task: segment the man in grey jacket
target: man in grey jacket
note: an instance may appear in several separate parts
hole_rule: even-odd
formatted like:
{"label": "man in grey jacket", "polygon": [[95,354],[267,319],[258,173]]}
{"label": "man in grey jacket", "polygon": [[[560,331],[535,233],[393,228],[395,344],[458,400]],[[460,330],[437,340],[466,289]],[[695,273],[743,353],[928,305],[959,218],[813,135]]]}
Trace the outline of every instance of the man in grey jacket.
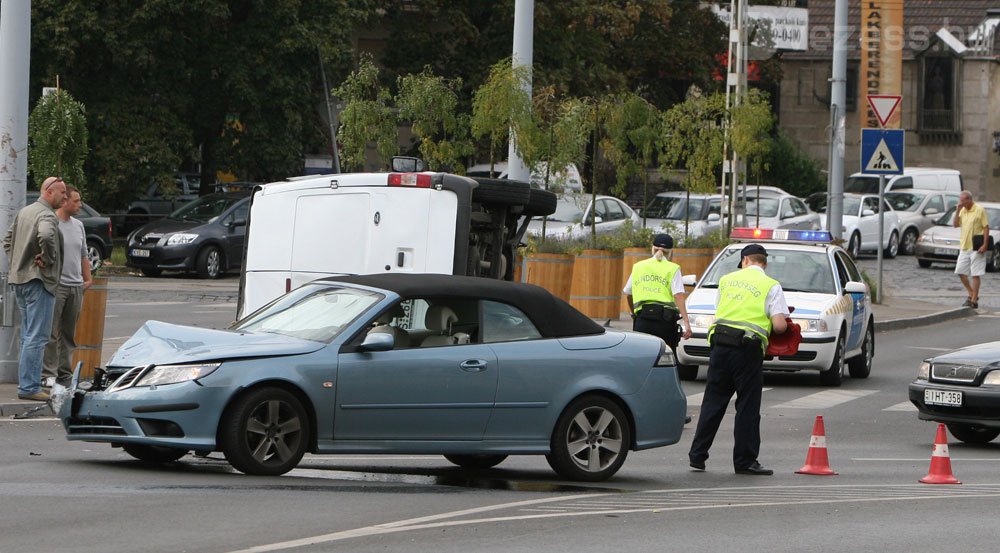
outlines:
{"label": "man in grey jacket", "polygon": [[55,211],[66,199],[66,186],[60,177],[49,177],[42,183],[39,199],[18,212],[3,241],[3,247],[11,265],[8,280],[12,287],[21,318],[18,399],[46,401],[50,398],[41,388],[42,355],[51,331],[56,289],[59,283],[63,254],[62,240]]}

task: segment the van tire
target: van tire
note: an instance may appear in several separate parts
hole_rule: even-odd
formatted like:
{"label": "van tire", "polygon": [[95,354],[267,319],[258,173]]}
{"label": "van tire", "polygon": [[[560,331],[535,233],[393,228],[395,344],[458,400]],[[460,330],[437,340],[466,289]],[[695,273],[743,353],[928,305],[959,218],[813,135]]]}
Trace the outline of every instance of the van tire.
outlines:
{"label": "van tire", "polygon": [[522,214],[529,217],[552,215],[555,211],[557,206],[557,195],[547,190],[539,189],[530,189],[529,194],[529,199]]}
{"label": "van tire", "polygon": [[472,179],[478,183],[472,194],[472,201],[477,203],[510,206],[523,206],[529,203],[531,189],[526,182],[503,179],[477,178]]}

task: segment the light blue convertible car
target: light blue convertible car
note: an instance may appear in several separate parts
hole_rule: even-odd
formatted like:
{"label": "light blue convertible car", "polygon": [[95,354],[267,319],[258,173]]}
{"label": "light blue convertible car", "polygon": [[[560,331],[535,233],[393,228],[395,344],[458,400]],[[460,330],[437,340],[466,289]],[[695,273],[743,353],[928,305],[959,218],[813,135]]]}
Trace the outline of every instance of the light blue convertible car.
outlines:
{"label": "light blue convertible car", "polygon": [[490,468],[511,455],[546,455],[550,465],[565,479],[595,481],[607,479],[619,470],[629,452],[677,443],[684,425],[686,402],[670,351],[659,338],[602,327],[544,289],[530,285],[451,275],[377,275],[328,278],[313,282],[287,294],[223,331],[149,321],[117,351],[108,366],[97,370],[94,380],[79,382],[59,412],[69,439],[109,443],[146,462],[173,462],[188,453],[222,452],[233,467],[248,474],[280,475],[294,468],[305,453],[439,454],[462,467]]}

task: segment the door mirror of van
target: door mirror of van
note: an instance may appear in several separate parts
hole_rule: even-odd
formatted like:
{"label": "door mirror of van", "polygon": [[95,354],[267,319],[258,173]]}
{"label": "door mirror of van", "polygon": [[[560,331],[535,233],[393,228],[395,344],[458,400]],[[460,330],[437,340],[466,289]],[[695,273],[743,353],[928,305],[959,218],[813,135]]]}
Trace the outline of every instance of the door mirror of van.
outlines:
{"label": "door mirror of van", "polygon": [[371,332],[366,337],[362,343],[357,347],[358,351],[367,352],[389,351],[393,349],[394,345],[394,337],[392,333],[378,332]]}
{"label": "door mirror of van", "polygon": [[871,209],[864,209],[862,212],[862,217],[866,217],[875,215],[875,212]]}
{"label": "door mirror of van", "polygon": [[414,157],[396,156],[392,158],[391,168],[393,172],[421,172],[426,170],[423,160]]}
{"label": "door mirror of van", "polygon": [[930,207],[923,210],[923,215],[927,216],[939,214],[939,210],[938,209],[933,207]]}

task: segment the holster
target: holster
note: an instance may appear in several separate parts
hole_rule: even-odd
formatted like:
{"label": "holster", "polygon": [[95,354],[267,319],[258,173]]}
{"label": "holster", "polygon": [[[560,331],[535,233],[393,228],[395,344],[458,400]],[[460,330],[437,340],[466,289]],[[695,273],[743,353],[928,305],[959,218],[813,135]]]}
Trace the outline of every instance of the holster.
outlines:
{"label": "holster", "polygon": [[719,324],[715,326],[712,336],[710,345],[723,345],[733,347],[743,347],[747,341],[747,334],[746,330]]}

